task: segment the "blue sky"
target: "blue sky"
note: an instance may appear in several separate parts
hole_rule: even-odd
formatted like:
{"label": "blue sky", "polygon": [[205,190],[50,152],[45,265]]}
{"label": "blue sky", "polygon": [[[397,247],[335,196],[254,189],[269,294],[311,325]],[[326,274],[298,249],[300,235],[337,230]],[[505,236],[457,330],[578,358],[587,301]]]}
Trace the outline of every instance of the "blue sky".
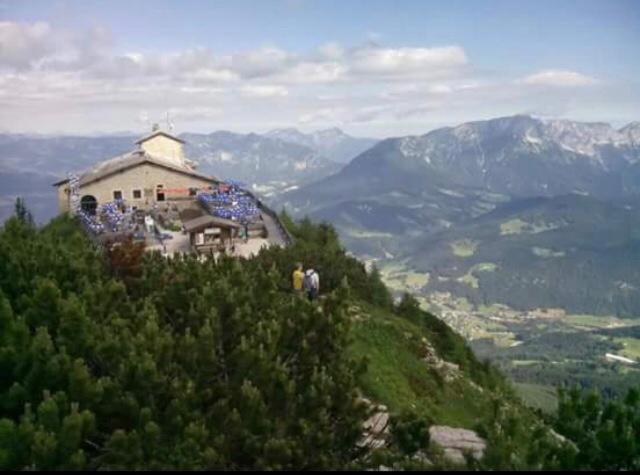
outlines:
{"label": "blue sky", "polygon": [[0,103],[13,117],[0,117],[0,128],[9,131],[87,133],[137,129],[169,110],[181,129],[206,131],[220,128],[245,131],[290,125],[308,130],[337,125],[355,134],[382,136],[425,132],[436,126],[518,112],[583,120],[605,120],[618,125],[640,118],[640,2],[631,0],[481,1],[284,0],[188,1],[34,1],[0,1]]}

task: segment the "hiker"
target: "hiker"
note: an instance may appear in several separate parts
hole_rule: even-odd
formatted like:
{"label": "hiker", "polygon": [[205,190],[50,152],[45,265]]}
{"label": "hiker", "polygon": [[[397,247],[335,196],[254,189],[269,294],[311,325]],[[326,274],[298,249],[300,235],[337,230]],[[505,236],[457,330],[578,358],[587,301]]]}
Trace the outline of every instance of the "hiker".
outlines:
{"label": "hiker", "polygon": [[308,269],[304,275],[303,286],[308,295],[309,301],[314,301],[318,297],[319,291],[319,277],[316,271],[312,269]]}
{"label": "hiker", "polygon": [[296,294],[302,295],[303,289],[303,281],[304,277],[303,266],[301,263],[297,263],[296,268],[293,272],[292,277],[292,285],[293,289]]}

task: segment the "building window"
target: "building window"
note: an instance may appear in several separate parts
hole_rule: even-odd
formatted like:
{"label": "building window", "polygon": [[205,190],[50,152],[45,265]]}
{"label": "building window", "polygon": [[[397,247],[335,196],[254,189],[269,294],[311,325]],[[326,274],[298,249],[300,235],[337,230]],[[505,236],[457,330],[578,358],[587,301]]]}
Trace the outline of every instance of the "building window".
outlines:
{"label": "building window", "polygon": [[138,189],[134,189],[132,195],[134,197],[132,198],[137,200],[142,198],[142,190]]}
{"label": "building window", "polygon": [[197,188],[189,188],[189,196],[196,196],[197,194]]}
{"label": "building window", "polygon": [[91,195],[86,195],[81,198],[80,202],[80,206],[83,211],[91,215],[95,215],[97,207],[97,201],[95,197]]}
{"label": "building window", "polygon": [[113,199],[117,201],[123,199],[122,192],[121,190],[114,190],[113,193]]}
{"label": "building window", "polygon": [[163,185],[157,185],[156,197],[156,201],[161,202],[161,201],[165,201],[165,195],[163,187]]}

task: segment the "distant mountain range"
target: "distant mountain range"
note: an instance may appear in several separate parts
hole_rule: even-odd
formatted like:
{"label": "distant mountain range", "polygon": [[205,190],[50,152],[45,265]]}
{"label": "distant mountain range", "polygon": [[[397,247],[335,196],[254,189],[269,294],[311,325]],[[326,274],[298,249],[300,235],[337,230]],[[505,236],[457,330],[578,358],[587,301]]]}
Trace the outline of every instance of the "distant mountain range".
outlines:
{"label": "distant mountain range", "polygon": [[[239,134],[223,131],[206,134],[185,133],[180,136],[186,141],[186,154],[198,162],[201,171],[223,178],[243,181],[265,195],[313,181],[338,171],[352,149],[355,157],[366,145],[376,142],[369,139],[361,139],[349,136],[338,129],[332,129],[311,134],[304,134],[293,129],[287,129],[291,135],[291,141],[278,137],[278,132],[274,131],[264,135],[252,134]],[[0,221],[10,215],[16,195],[23,196],[39,221],[46,221],[57,213],[57,202],[51,184],[71,171],[81,171],[102,160],[107,159],[132,149],[138,136],[125,134],[116,136],[84,137],[63,136],[54,137],[14,134],[0,134]],[[309,137],[308,145],[301,143],[301,138]]]}
{"label": "distant mountain range", "polygon": [[[437,129],[424,135],[386,139],[358,156],[340,173],[325,180],[323,185],[332,186],[339,182],[352,182],[356,177],[360,185],[373,185],[376,189],[380,180],[384,181],[386,187],[397,185],[406,189],[406,179],[410,179],[409,186],[418,188],[438,183],[444,186],[458,186],[475,188],[516,197],[537,196],[551,196],[573,192],[606,197],[619,196],[640,192],[640,121],[617,130],[605,123],[585,123],[565,121],[544,121],[527,116],[513,116]],[[399,183],[393,183],[393,179],[402,179]]]}
{"label": "distant mountain range", "polygon": [[[630,268],[640,237],[632,232],[640,202],[640,123],[635,122],[617,130],[607,124],[541,120],[527,116],[513,116],[443,128],[422,135],[386,139],[362,153],[336,174],[276,197],[276,204],[299,216],[306,215],[334,223],[350,249],[364,257],[385,261],[400,261],[416,270],[446,279],[430,281],[430,289],[450,289],[478,300],[507,302],[517,308],[557,304],[581,312],[593,302],[593,311],[640,315],[640,276]],[[475,273],[483,262],[504,269],[491,275],[491,285],[485,272],[477,283]],[[588,299],[580,303],[578,289],[597,289],[602,300],[597,304]],[[567,221],[562,230],[554,228],[558,209],[564,207]],[[537,275],[538,291],[525,279],[520,281],[521,291],[515,291],[514,280]],[[511,222],[520,231],[500,234],[502,224]],[[600,278],[602,287],[585,286],[586,281]],[[587,266],[590,272],[567,273],[565,269],[581,269]],[[547,198],[534,206],[528,199]]]}
{"label": "distant mountain range", "polygon": [[100,160],[107,159],[132,149],[138,137],[124,135],[120,136],[86,137],[49,137],[15,134],[0,134],[0,223],[12,213],[16,195],[24,198],[29,208],[38,222],[46,222],[58,213],[57,197],[52,184],[65,176],[67,172],[84,170]]}
{"label": "distant mountain range", "polygon": [[266,137],[275,138],[286,142],[299,144],[309,148],[326,157],[338,163],[347,163],[352,159],[377,143],[378,139],[353,137],[344,133],[340,128],[331,128],[307,134],[301,132],[294,128],[287,128],[273,130],[267,133]]}
{"label": "distant mountain range", "polygon": [[245,182],[258,191],[262,191],[266,194],[322,178],[340,170],[340,165],[307,146],[253,133],[247,134],[239,134],[223,131],[219,131],[208,135],[196,134],[182,134],[181,136],[186,142],[185,149],[186,155],[198,162],[200,170],[222,178],[231,178]]}

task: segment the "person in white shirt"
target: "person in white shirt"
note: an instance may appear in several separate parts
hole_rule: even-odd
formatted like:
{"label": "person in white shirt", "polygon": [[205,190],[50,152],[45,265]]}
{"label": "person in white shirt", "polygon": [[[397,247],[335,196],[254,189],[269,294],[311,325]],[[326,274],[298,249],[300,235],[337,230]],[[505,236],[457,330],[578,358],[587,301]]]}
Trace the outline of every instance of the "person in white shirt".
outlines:
{"label": "person in white shirt", "polygon": [[305,273],[303,283],[303,287],[307,293],[308,297],[310,301],[314,301],[318,297],[319,291],[319,276],[317,272],[313,269],[308,269]]}

